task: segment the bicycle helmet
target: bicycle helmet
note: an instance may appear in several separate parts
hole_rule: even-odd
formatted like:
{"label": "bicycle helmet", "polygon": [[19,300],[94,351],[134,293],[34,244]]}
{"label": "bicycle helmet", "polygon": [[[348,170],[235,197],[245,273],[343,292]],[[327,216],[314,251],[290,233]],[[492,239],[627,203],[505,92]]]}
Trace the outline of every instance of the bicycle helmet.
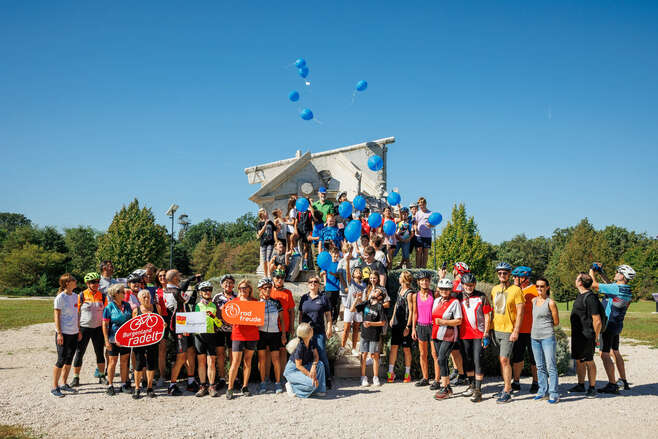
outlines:
{"label": "bicycle helmet", "polygon": [[451,280],[447,278],[441,278],[437,283],[437,288],[440,289],[448,289],[452,290],[453,285]]}
{"label": "bicycle helmet", "polygon": [[414,277],[416,280],[427,279],[431,279],[431,274],[430,272],[425,270],[421,270],[421,271],[414,273]]}
{"label": "bicycle helmet", "polygon": [[272,274],[273,278],[285,278],[285,270],[279,269],[275,269]]}
{"label": "bicycle helmet", "polygon": [[220,284],[227,280],[231,280],[235,282],[235,281],[234,277],[230,274],[226,274],[220,277]]}
{"label": "bicycle helmet", "polygon": [[100,275],[96,272],[89,272],[91,273],[87,273],[84,277],[84,282],[87,283],[93,280],[98,280],[100,279]]}
{"label": "bicycle helmet", "polygon": [[628,265],[621,265],[617,267],[616,271],[622,274],[626,279],[630,281],[631,280],[635,277],[636,273],[634,269]]}
{"label": "bicycle helmet", "polygon": [[272,286],[272,279],[268,277],[263,277],[265,278],[260,279],[257,285],[257,288],[262,288],[268,285]]}
{"label": "bicycle helmet", "polygon": [[476,283],[476,278],[474,274],[469,272],[467,273],[466,273],[462,276],[461,281],[462,284],[467,284]]}
{"label": "bicycle helmet", "polygon": [[501,262],[497,264],[495,268],[495,271],[498,271],[502,270],[510,272],[512,271],[512,267],[509,263],[505,262]]}
{"label": "bicycle helmet", "polygon": [[526,278],[531,276],[532,270],[530,267],[524,266],[518,266],[514,270],[513,269],[511,274],[514,276],[518,277],[522,277]]}
{"label": "bicycle helmet", "polygon": [[469,267],[466,263],[462,262],[456,262],[454,265],[455,270],[460,274],[464,275],[463,274],[471,272]]}
{"label": "bicycle helmet", "polygon": [[143,281],[143,275],[138,274],[134,272],[127,277],[127,282],[130,283],[138,283]]}
{"label": "bicycle helmet", "polygon": [[212,291],[213,289],[213,284],[209,281],[202,281],[198,286],[198,290],[208,290]]}

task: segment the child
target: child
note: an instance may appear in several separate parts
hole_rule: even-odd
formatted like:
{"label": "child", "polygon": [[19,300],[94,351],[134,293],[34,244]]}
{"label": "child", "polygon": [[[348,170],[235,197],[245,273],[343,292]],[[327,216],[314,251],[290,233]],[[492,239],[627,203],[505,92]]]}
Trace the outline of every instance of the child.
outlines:
{"label": "child", "polygon": [[290,260],[290,256],[292,252],[292,250],[285,251],[285,247],[283,241],[276,241],[274,252],[272,253],[272,257],[269,263],[269,273],[273,273],[275,269],[276,270],[283,270],[287,273]]}
{"label": "child", "polygon": [[321,211],[317,210],[313,212],[313,226],[312,233],[308,235],[307,239],[310,244],[312,253],[312,259],[316,261],[317,255],[317,250],[321,232],[324,227],[324,224],[322,218],[323,215]]}
{"label": "child", "polygon": [[325,283],[325,293],[327,294],[331,304],[332,319],[332,323],[335,324],[339,315],[340,305],[340,283],[338,271],[339,251],[336,247],[332,247],[330,253],[332,260],[328,269],[322,271],[322,276]]}
{"label": "child", "polygon": [[351,328],[352,330],[352,355],[358,355],[357,345],[359,336],[359,328],[360,324],[363,320],[363,316],[361,312],[351,312],[352,304],[359,298],[362,302],[365,298],[364,292],[368,284],[363,280],[361,268],[357,266],[353,268],[349,266],[353,257],[352,253],[348,252],[345,257],[348,288],[348,292],[343,303],[344,309],[344,328],[341,345],[344,350]]}
{"label": "child", "polygon": [[277,228],[276,238],[276,242],[282,242],[285,250],[287,247],[287,242],[288,228],[287,221],[283,215],[282,211],[279,209],[274,209],[272,213],[274,219],[274,223]]}
{"label": "child", "polygon": [[320,239],[318,243],[319,247],[318,248],[319,252],[324,251],[322,250],[328,251],[327,245],[327,241],[332,242],[335,247],[340,248],[343,240],[343,234],[341,230],[336,227],[336,217],[330,213],[327,217],[325,226],[319,234]]}
{"label": "child", "polygon": [[263,268],[265,277],[269,277],[269,266],[268,261],[270,261],[275,241],[275,236],[278,230],[274,222],[270,220],[267,211],[261,207],[258,212],[258,222],[257,226],[258,232],[257,234],[260,241],[260,263]]}
{"label": "child", "polygon": [[376,251],[375,256],[375,260],[381,262],[384,267],[388,267],[388,261],[386,253],[382,249],[383,244],[383,240],[380,236],[376,236],[376,237],[372,239],[372,244]]}
{"label": "child", "polygon": [[358,311],[363,313],[363,322],[361,330],[361,340],[359,349],[361,353],[361,386],[366,387],[370,385],[366,376],[366,361],[369,353],[373,361],[373,385],[380,386],[379,375],[379,362],[380,340],[383,328],[385,324],[385,315],[382,303],[384,295],[380,287],[373,289],[367,301],[363,301],[360,297],[357,297],[351,308],[352,313]]}

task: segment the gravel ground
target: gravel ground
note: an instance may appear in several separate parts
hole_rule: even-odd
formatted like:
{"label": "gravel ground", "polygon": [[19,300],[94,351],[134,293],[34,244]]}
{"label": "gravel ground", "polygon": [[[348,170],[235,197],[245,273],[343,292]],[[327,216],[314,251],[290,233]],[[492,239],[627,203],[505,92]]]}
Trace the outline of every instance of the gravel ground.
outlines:
{"label": "gravel ground", "polygon": [[[566,394],[566,389],[576,381],[574,376],[560,378],[560,388],[563,398],[559,404],[552,406],[543,401],[533,401],[527,392],[528,378],[523,379],[523,391],[508,404],[501,407],[489,398],[479,404],[472,404],[467,398],[459,397],[440,402],[435,401],[427,388],[418,389],[411,384],[397,383],[363,389],[356,380],[339,380],[324,398],[299,399],[271,393],[227,401],[223,394],[218,398],[196,398],[190,394],[180,397],[166,397],[162,388],[157,390],[159,398],[132,400],[129,395],[105,396],[103,388],[93,378],[93,349],[89,348],[83,368],[81,392],[58,400],[49,394],[52,366],[56,358],[52,323],[0,332],[0,412],[3,424],[23,424],[51,437],[162,437],[165,433],[171,437],[274,437],[295,434],[317,437],[424,437],[437,434],[461,437],[504,431],[505,437],[572,437],[581,436],[618,437],[631,433],[634,438],[655,437],[658,426],[655,410],[658,405],[658,366],[656,351],[643,346],[622,345],[628,372],[633,388],[621,396],[601,396],[593,400]],[[500,388],[500,381],[487,381],[483,390],[486,397]],[[605,382],[602,365],[597,358],[599,386]]]}

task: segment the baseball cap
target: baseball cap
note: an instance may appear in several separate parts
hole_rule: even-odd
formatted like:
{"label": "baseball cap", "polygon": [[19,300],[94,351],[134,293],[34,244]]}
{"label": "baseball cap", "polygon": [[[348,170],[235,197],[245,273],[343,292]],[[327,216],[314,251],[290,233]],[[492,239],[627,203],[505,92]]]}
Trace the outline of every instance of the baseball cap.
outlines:
{"label": "baseball cap", "polygon": [[318,190],[319,193],[326,193],[327,191],[325,187],[320,187]]}

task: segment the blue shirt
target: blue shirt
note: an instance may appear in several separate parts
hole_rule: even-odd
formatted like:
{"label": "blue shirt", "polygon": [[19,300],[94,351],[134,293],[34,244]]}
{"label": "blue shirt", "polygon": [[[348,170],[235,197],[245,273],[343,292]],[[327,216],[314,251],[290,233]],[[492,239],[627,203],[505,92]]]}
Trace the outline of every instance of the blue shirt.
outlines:
{"label": "blue shirt", "polygon": [[115,302],[111,301],[105,308],[103,312],[103,321],[109,322],[109,338],[111,343],[115,343],[115,335],[119,328],[132,317],[132,310],[130,304],[124,301],[121,302],[121,308],[118,307]]}
{"label": "blue shirt", "polygon": [[343,239],[341,230],[334,226],[335,227],[325,227],[321,230],[319,234],[320,240],[323,243],[328,240],[332,241],[336,247],[340,249],[341,245]]}
{"label": "blue shirt", "polygon": [[629,305],[632,299],[632,294],[630,286],[625,284],[599,284],[599,292],[605,296],[602,303],[608,322],[606,331],[612,329],[614,335],[620,334],[623,328],[623,321]]}
{"label": "blue shirt", "polygon": [[315,338],[311,338],[308,347],[304,344],[304,341],[300,339],[297,348],[293,352],[290,357],[290,361],[294,363],[297,359],[301,360],[303,365],[307,365],[313,362],[314,358],[313,350],[317,349],[314,339]]}
{"label": "blue shirt", "polygon": [[309,323],[314,330],[315,335],[325,333],[325,328],[324,313],[331,311],[331,305],[327,295],[325,294],[321,294],[314,299],[311,300],[309,292],[301,297],[299,307],[302,322]]}
{"label": "blue shirt", "polygon": [[319,223],[313,226],[312,237],[315,238],[319,238],[322,230],[324,227],[324,225]]}
{"label": "blue shirt", "polygon": [[335,276],[329,273],[334,273],[338,274],[338,262],[334,262],[332,261],[329,267],[326,271],[326,283],[325,290],[332,292],[336,291],[340,291],[340,280],[339,276]]}

